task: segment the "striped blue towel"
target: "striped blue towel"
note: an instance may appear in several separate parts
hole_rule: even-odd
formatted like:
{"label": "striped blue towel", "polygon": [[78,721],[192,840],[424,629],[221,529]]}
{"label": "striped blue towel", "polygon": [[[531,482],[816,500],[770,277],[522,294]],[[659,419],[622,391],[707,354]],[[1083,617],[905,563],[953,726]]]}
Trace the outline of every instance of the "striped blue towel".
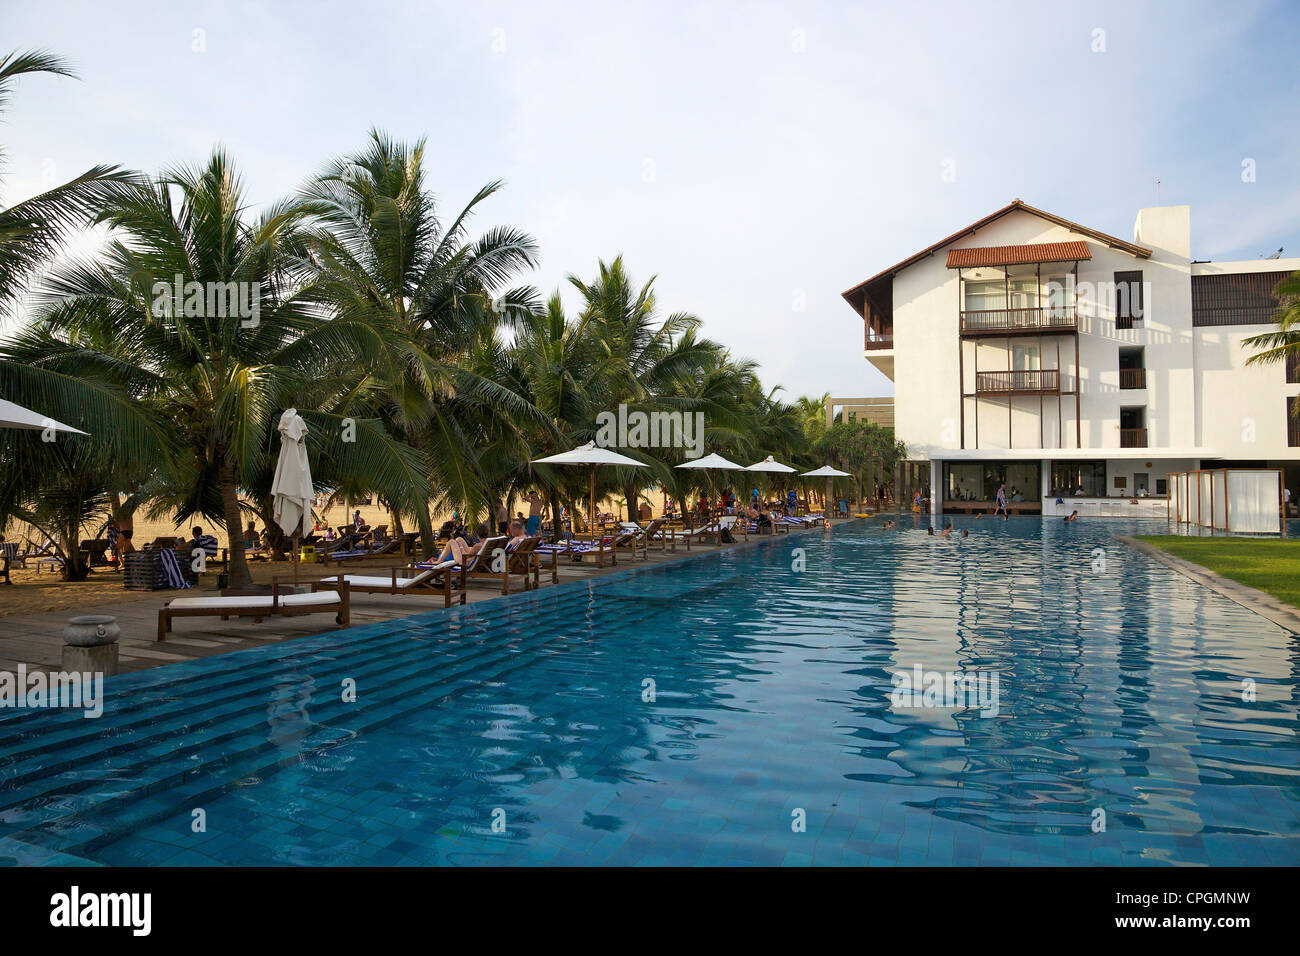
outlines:
{"label": "striped blue towel", "polygon": [[160,551],[162,567],[167,579],[169,587],[175,589],[186,589],[192,587],[185,580],[174,550],[169,549],[164,549]]}

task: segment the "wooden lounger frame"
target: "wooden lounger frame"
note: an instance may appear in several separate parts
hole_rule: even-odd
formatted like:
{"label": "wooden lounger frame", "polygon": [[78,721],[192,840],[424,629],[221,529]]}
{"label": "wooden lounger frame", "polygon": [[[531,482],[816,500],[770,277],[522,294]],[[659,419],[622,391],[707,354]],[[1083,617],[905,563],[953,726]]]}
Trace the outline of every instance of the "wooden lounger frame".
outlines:
{"label": "wooden lounger frame", "polygon": [[[451,568],[445,568],[431,575],[429,580],[442,579],[442,588],[435,589],[426,582],[404,587],[398,585],[398,571],[414,571],[406,577],[417,577],[421,574],[432,569],[410,565],[370,570],[378,572],[391,571],[391,583],[387,586],[367,584],[354,584],[345,580],[349,572],[340,572],[336,577],[311,583],[311,589],[313,593],[323,590],[336,590],[340,592],[391,595],[422,594],[429,595],[441,592],[444,598],[444,607],[449,608],[452,603],[452,585],[453,573]],[[464,573],[458,573],[461,580],[459,604],[464,605],[466,601]]]}
{"label": "wooden lounger frame", "polygon": [[315,606],[287,606],[280,604],[280,583],[272,584],[272,604],[269,608],[249,605],[241,606],[232,602],[229,606],[196,608],[171,608],[169,602],[159,609],[156,642],[163,642],[171,628],[173,619],[179,617],[219,617],[224,621],[232,617],[253,617],[255,624],[268,617],[284,617],[323,613],[333,611],[336,615],[336,624],[345,627],[350,624],[350,596],[348,590],[339,591],[341,605]]}

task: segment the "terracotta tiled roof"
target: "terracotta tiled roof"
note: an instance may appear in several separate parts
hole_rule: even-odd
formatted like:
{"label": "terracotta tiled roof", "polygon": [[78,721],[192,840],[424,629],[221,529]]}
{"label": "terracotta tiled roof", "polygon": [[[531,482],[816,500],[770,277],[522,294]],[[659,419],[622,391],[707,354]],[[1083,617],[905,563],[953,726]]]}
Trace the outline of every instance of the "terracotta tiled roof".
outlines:
{"label": "terracotta tiled roof", "polygon": [[1032,206],[1017,199],[1008,205],[973,223],[961,230],[925,248],[853,287],[842,294],[859,315],[864,315],[868,288],[879,281],[884,280],[916,262],[974,233],[979,229],[1013,212],[1020,211],[1025,212],[1066,228],[1074,232],[1139,258],[1150,258],[1152,250],[1064,219]]}
{"label": "terracotta tiled roof", "polygon": [[1082,241],[1061,242],[950,249],[947,259],[947,268],[968,268],[1087,260],[1091,258],[1087,243]]}

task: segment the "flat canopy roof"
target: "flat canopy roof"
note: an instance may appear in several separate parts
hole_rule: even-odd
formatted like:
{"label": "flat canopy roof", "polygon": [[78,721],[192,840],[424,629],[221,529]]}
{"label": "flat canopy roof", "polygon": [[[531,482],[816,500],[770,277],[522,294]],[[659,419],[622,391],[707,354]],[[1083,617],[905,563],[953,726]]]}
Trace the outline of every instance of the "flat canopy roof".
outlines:
{"label": "flat canopy roof", "polygon": [[972,268],[1087,260],[1091,258],[1087,243],[1082,241],[1060,242],[949,249],[946,266],[949,268]]}

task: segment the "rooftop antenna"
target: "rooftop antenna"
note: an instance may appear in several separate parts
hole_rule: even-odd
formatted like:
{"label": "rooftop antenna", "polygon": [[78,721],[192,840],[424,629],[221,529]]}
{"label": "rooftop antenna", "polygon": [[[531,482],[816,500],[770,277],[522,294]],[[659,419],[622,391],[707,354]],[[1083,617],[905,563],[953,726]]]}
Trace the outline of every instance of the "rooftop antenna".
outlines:
{"label": "rooftop antenna", "polygon": [[1160,188],[1161,182],[1158,177],[1155,181],[1156,192],[1157,202],[1157,207],[1160,203]]}
{"label": "rooftop antenna", "polygon": [[1277,251],[1272,254],[1263,258],[1270,260],[1280,259],[1281,255],[1283,251],[1284,247],[1280,247]]}

